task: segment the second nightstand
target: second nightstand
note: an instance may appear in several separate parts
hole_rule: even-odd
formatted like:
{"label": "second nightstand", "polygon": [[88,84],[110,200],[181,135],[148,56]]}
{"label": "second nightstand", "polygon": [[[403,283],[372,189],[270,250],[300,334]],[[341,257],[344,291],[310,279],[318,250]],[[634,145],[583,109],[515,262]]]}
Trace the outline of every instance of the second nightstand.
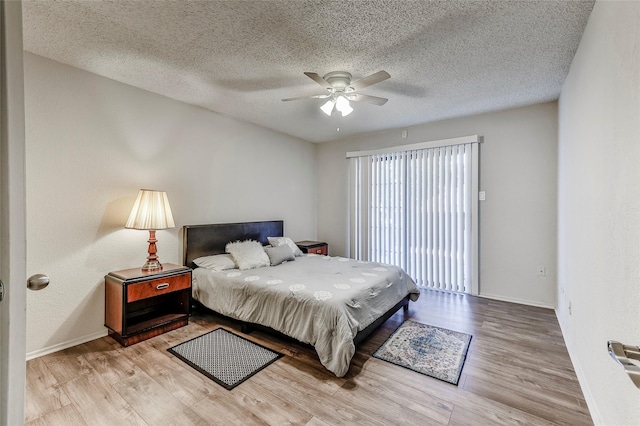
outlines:
{"label": "second nightstand", "polygon": [[304,253],[310,253],[322,255],[328,255],[328,245],[326,242],[312,241],[304,240],[306,241],[299,241],[295,243],[300,249]]}
{"label": "second nightstand", "polygon": [[190,312],[191,288],[191,268],[170,264],[165,264],[162,271],[145,273],[139,268],[110,272],[105,278],[105,326],[109,328],[109,334],[123,345],[127,346],[177,328],[187,325]]}

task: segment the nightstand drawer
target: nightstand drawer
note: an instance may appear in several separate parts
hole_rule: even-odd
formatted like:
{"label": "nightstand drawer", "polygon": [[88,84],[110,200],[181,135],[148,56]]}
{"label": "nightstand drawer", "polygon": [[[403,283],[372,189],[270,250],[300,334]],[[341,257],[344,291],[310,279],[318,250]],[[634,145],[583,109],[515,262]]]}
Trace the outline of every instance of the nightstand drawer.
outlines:
{"label": "nightstand drawer", "polygon": [[327,245],[322,245],[324,246],[309,248],[307,249],[307,253],[323,255],[327,255]]}
{"label": "nightstand drawer", "polygon": [[299,241],[295,243],[300,249],[304,253],[322,255],[328,255],[328,245],[326,242],[314,241],[304,240],[306,241]]}
{"label": "nightstand drawer", "polygon": [[127,298],[128,302],[132,302],[143,299],[157,296],[179,290],[189,288],[191,284],[190,281],[190,274],[177,275],[179,276],[167,277],[158,279],[135,284],[131,284],[127,286]]}

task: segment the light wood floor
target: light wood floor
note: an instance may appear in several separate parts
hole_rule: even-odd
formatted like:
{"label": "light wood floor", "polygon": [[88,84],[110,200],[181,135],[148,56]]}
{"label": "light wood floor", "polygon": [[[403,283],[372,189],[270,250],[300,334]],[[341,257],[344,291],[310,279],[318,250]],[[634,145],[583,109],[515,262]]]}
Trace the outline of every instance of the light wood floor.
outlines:
{"label": "light wood floor", "polygon": [[[238,323],[210,313],[195,313],[188,326],[126,348],[122,347],[108,336],[27,362],[27,391],[26,422],[30,425],[139,425],[282,424],[317,425],[355,424],[378,425],[482,425],[545,424],[588,425],[592,422],[567,352],[554,312],[550,310],[449,293],[424,291],[418,302],[412,303],[408,314],[398,312],[359,347],[348,375],[339,379],[322,367],[312,349],[284,338],[256,331],[249,338],[287,355],[230,392],[167,353],[167,348],[220,326],[240,332]],[[473,338],[459,386],[452,385],[371,357],[372,353],[405,318],[471,334]]]}

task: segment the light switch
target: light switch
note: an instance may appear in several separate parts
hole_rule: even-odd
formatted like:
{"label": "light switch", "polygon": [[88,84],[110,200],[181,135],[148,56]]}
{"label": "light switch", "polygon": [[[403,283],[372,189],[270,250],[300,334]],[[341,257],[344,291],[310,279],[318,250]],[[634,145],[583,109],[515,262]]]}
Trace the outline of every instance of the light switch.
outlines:
{"label": "light switch", "polygon": [[479,201],[484,201],[486,199],[485,196],[485,191],[479,191],[478,197]]}

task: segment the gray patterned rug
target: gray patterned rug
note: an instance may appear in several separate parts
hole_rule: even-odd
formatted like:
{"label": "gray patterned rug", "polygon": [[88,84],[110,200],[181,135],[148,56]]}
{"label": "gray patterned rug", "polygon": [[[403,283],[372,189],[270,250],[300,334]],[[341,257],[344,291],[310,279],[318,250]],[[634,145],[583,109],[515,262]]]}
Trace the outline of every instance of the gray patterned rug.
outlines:
{"label": "gray patterned rug", "polygon": [[172,347],[167,350],[192,367],[213,380],[217,383],[229,390],[243,382],[282,356],[282,355],[228,331],[221,327],[210,332]]}
{"label": "gray patterned rug", "polygon": [[457,385],[460,377],[472,336],[467,334],[428,325],[409,320],[406,320],[372,356],[449,383]]}

